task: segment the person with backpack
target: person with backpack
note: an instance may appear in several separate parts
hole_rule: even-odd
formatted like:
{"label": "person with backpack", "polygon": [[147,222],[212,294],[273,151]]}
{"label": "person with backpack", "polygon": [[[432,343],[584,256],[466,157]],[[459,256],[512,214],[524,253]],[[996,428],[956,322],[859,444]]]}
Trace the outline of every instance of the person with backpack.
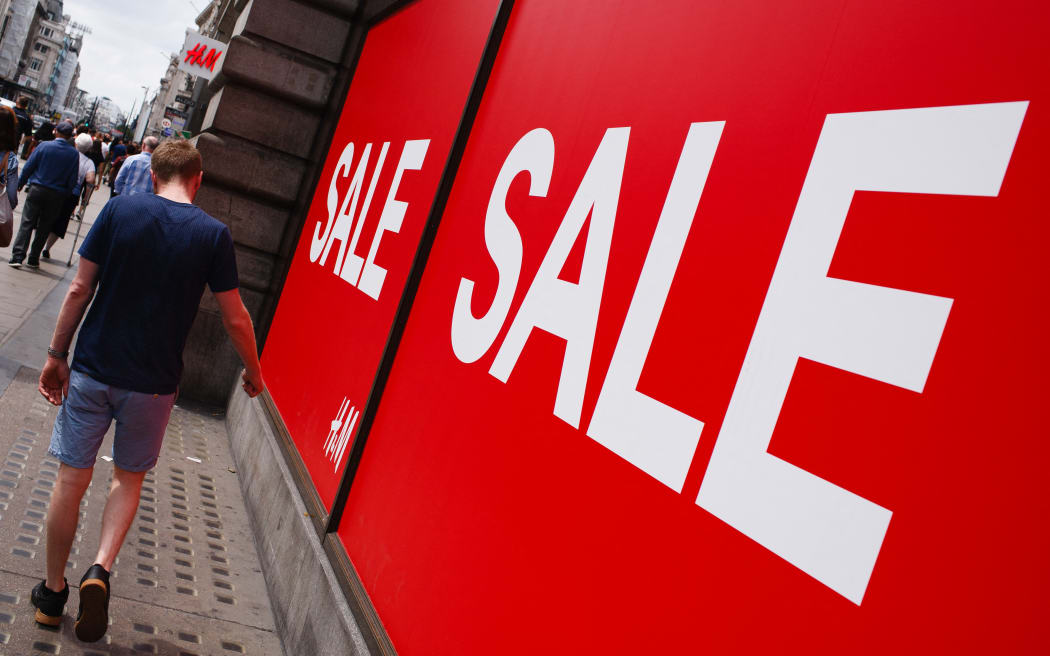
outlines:
{"label": "person with backpack", "polygon": [[22,151],[24,159],[29,157],[29,147],[32,141],[33,129],[33,120],[28,111],[29,97],[23,96],[18,99],[14,112],[17,118],[18,125],[17,130],[19,137],[19,146]]}

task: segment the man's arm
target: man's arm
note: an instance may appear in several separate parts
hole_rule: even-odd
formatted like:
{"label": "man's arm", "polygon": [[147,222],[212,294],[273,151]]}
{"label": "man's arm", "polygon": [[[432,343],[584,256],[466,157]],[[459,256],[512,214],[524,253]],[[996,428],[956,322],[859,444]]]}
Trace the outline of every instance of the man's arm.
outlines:
{"label": "man's arm", "polygon": [[242,374],[243,388],[250,397],[254,397],[261,392],[264,387],[255,338],[252,320],[240,297],[238,288],[214,294],[220,308],[224,326],[236,350],[245,366],[245,370]]}
{"label": "man's arm", "polygon": [[50,345],[51,350],[61,353],[67,353],[66,357],[60,357],[49,354],[40,377],[38,389],[42,395],[55,405],[60,405],[68,393],[69,375],[69,368],[66,358],[74,335],[95,292],[99,274],[99,265],[81,257],[76,275],[72,282],[61,307],[56,326]]}

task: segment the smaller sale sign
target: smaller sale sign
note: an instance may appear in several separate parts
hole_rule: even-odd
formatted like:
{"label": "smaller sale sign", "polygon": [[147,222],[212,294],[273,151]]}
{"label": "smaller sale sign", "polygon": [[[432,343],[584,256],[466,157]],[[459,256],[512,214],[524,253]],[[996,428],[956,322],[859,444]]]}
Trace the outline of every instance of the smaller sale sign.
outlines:
{"label": "smaller sale sign", "polygon": [[423,3],[409,6],[370,30],[312,202],[263,354],[271,395],[326,507],[331,508],[353,437],[370,391],[402,293],[499,2],[460,0],[446,3]]}

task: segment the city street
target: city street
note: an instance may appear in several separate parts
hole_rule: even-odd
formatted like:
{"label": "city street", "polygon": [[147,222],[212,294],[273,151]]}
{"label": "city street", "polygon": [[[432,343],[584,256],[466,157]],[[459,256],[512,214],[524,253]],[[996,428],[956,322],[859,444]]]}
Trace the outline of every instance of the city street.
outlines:
{"label": "city street", "polygon": [[[281,654],[281,648],[229,446],[222,411],[179,402],[172,414],[158,466],[147,475],[138,513],[112,575],[111,627],[101,642],[82,644],[72,635],[78,606],[77,583],[97,549],[101,516],[112,471],[110,460],[112,428],[99,453],[95,477],[82,503],[80,523],[67,571],[71,592],[59,630],[46,629],[35,623],[28,592],[43,575],[46,538],[46,513],[59,462],[46,453],[56,410],[35,389],[60,305],[77,266],[66,267],[77,223],[71,222],[68,237],[55,244],[52,261],[42,261],[40,270],[6,267],[11,248],[0,249],[0,389],[0,512],[0,653],[25,654]],[[80,241],[110,195],[105,186],[92,199],[85,216]]]}
{"label": "city street", "polygon": [[[687,654],[1050,654],[1044,587],[1050,578],[1048,515],[1045,371],[1050,369],[1045,153],[1050,150],[1050,2],[987,0],[624,3],[580,0],[0,0],[0,154],[34,151],[19,165],[44,213],[105,170],[121,196],[103,186],[47,257],[10,265],[12,247],[0,248],[0,653],[343,656],[480,656]],[[76,277],[78,270],[99,280],[92,296]],[[16,235],[28,195],[22,192],[14,217]]]}

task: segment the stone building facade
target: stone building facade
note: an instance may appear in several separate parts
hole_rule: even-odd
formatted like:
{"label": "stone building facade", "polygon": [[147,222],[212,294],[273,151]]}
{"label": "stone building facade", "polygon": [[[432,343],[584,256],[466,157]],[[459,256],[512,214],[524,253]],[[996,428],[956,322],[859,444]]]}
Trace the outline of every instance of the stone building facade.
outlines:
{"label": "stone building facade", "polygon": [[72,21],[70,16],[64,14],[62,0],[4,0],[0,5],[0,88],[0,94],[10,98],[25,95],[31,98],[31,110],[42,113],[71,107],[75,99],[80,70],[79,55],[87,28]]}
{"label": "stone building facade", "polygon": [[[353,55],[354,18],[359,9],[357,0],[320,0],[296,3],[290,0],[257,0],[222,3],[213,20],[216,38],[231,35],[223,68],[207,88],[212,97],[195,140],[204,157],[206,174],[197,202],[208,212],[229,224],[236,244],[242,294],[255,322],[259,343],[263,343],[309,196],[323,158],[349,78]],[[219,404],[225,400],[238,369],[238,358],[223,336],[222,320],[211,296],[206,296],[185,351],[184,393]]]}

